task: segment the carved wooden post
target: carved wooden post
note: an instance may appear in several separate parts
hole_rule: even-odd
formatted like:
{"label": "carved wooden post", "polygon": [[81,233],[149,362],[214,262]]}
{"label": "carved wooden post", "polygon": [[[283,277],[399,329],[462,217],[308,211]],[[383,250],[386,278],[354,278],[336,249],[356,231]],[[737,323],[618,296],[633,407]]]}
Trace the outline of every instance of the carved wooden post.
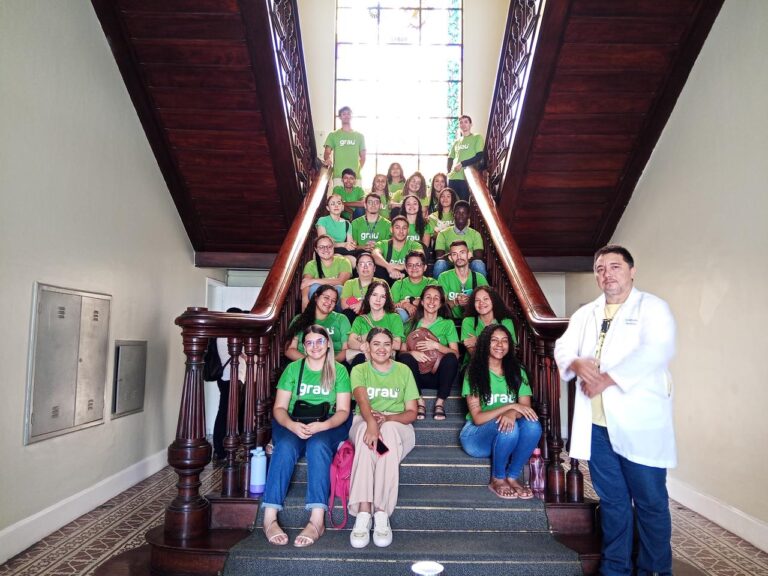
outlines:
{"label": "carved wooden post", "polygon": [[239,446],[239,380],[238,375],[239,371],[240,355],[242,351],[242,338],[228,337],[228,349],[230,356],[230,384],[229,388],[226,435],[223,441],[224,449],[227,455],[225,465],[222,474],[222,496],[236,496],[239,492],[239,466],[236,461],[236,457]]}
{"label": "carved wooden post", "polygon": [[256,354],[256,407],[255,411],[256,443],[259,447],[265,445],[268,440],[270,430],[268,409],[269,405],[268,400],[268,394],[269,378],[268,369],[269,339],[269,335],[262,335],[258,337],[258,344]]}
{"label": "carved wooden post", "polygon": [[245,341],[244,349],[246,360],[245,396],[244,417],[244,424],[241,439],[241,443],[244,448],[244,460],[241,469],[241,483],[243,496],[247,496],[250,477],[251,461],[250,451],[256,446],[256,436],[254,427],[255,421],[255,356],[257,349],[257,339],[253,337],[248,337]]}
{"label": "carved wooden post", "polygon": [[[200,474],[211,458],[211,446],[205,436],[203,373],[203,357],[209,339],[182,329],[184,352],[187,358],[180,410],[175,441],[168,447],[168,464],[175,469],[179,477],[177,485],[178,493],[166,509],[164,531],[167,538],[181,540],[191,539],[203,536],[207,533],[210,509],[208,501],[200,495]],[[203,308],[187,308],[187,314],[206,310]]]}
{"label": "carved wooden post", "polygon": [[550,454],[548,441],[550,430],[550,407],[549,390],[547,384],[546,368],[544,361],[544,341],[540,338],[536,338],[535,368],[536,372],[536,385],[535,394],[539,399],[539,417],[542,427],[542,440],[540,443],[543,461],[549,462]]}
{"label": "carved wooden post", "polygon": [[[559,407],[553,407],[548,439],[550,445],[551,457],[548,465],[547,478],[548,476],[547,491],[548,496],[560,500],[565,494],[565,474],[560,456],[563,446],[559,426]],[[546,379],[546,385],[549,391],[549,396],[553,402],[559,402],[559,394],[554,391],[559,388],[559,381],[552,355],[553,342],[549,341],[546,346],[548,352],[544,359]]]}

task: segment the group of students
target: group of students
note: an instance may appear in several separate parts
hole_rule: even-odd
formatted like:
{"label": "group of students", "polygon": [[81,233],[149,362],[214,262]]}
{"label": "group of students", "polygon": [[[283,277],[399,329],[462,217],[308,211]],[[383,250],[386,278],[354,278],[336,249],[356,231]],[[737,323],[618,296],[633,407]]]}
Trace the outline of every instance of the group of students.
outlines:
{"label": "group of students", "polygon": [[[289,539],[277,521],[297,460],[306,455],[307,467],[306,509],[310,512],[309,522],[293,542],[298,548],[312,545],[322,536],[330,489],[330,465],[339,443],[348,438],[355,446],[348,509],[356,520],[349,539],[354,548],[367,547],[372,537],[375,545],[385,547],[393,541],[390,520],[398,498],[400,463],[415,446],[414,421],[427,417],[423,389],[437,389],[432,418],[445,420],[445,400],[463,372],[462,392],[469,410],[460,437],[462,448],[473,457],[492,457],[490,490],[501,499],[532,498],[532,492],[517,479],[542,434],[538,418],[531,406],[532,393],[527,376],[514,351],[516,340],[512,313],[486,280],[481,236],[469,227],[469,205],[444,186],[437,191],[439,212],[427,215],[430,200],[419,195],[426,183],[418,172],[405,181],[401,195],[379,190],[403,172],[397,165],[387,176],[376,177],[370,192],[357,201],[335,188],[327,199],[328,215],[318,219],[315,258],[306,264],[301,282],[302,311],[289,326],[284,351],[290,362],[279,379],[273,412],[273,450],[263,502],[263,530],[271,545],[286,545]],[[432,233],[437,229],[426,221],[442,223],[434,245],[436,279],[427,275]],[[296,416],[307,407],[325,406],[317,422],[304,423]],[[432,337],[410,340],[407,336],[419,329],[427,329]],[[422,369],[436,351],[442,358],[433,369]],[[381,215],[382,207],[399,213],[390,221]],[[363,214],[354,218],[354,211],[362,208]],[[343,216],[350,210],[351,222]]]}

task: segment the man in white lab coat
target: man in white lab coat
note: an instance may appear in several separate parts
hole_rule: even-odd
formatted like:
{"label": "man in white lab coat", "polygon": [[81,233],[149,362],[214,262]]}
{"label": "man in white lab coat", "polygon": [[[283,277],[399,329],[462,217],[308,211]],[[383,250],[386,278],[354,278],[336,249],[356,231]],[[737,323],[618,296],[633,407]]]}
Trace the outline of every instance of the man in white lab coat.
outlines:
{"label": "man in white lab coat", "polygon": [[632,575],[633,513],[636,517],[640,544],[636,565],[638,575],[671,575],[671,521],[666,484],[666,469],[677,465],[672,415],[672,391],[668,365],[675,352],[675,322],[668,306],[662,299],[633,288],[635,269],[632,255],[622,246],[608,245],[596,252],[593,271],[603,295],[575,312],[565,333],[556,343],[555,356],[562,379],[578,378],[570,446],[570,457],[588,460],[593,484],[600,499],[603,540],[601,575]]}

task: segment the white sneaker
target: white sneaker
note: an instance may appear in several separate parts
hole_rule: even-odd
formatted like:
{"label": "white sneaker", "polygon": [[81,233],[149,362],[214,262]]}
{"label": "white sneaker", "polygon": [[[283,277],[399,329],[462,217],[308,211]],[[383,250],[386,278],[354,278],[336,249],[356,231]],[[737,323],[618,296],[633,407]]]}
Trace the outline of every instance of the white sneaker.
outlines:
{"label": "white sneaker", "polygon": [[375,545],[379,547],[387,547],[392,543],[393,535],[386,512],[382,511],[379,511],[374,513],[374,519],[373,540]]}
{"label": "white sneaker", "polygon": [[350,534],[350,542],[353,548],[364,548],[370,543],[370,533],[372,521],[370,512],[359,512],[356,518],[355,524]]}

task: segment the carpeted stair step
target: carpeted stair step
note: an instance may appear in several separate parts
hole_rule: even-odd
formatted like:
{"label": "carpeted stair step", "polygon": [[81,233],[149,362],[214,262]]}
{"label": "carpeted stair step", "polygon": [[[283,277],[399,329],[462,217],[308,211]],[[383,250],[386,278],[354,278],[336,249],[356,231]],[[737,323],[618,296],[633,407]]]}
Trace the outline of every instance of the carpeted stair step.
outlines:
{"label": "carpeted stair step", "polygon": [[[452,484],[463,485],[483,485],[488,483],[490,478],[490,458],[475,458],[468,456],[460,447],[444,446],[416,446],[400,465],[400,483],[405,484],[448,485]],[[298,462],[294,473],[293,482],[306,482],[306,463],[303,459]]]}
{"label": "carpeted stair step", "polygon": [[[395,530],[393,544],[387,548],[378,548],[372,544],[363,549],[353,549],[349,542],[349,530],[329,530],[312,548],[296,549],[290,543],[286,546],[272,546],[267,543],[262,531],[258,529],[231,550],[223,574],[229,576],[259,575],[265,576],[387,576],[411,574],[410,567],[417,560],[433,560],[445,565],[444,576],[574,576],[582,574],[578,555],[557,542],[551,535],[538,533],[460,532],[443,532]],[[291,543],[299,530],[287,530]]]}
{"label": "carpeted stair step", "polygon": [[[523,500],[501,500],[483,486],[447,486],[401,485],[396,510],[392,518],[392,526],[396,529],[431,530],[480,530],[512,532],[548,532],[543,502],[537,499]],[[305,509],[306,484],[296,482],[290,488],[279,518],[283,528],[302,528],[308,520],[308,513]],[[333,518],[339,523],[343,518],[341,503],[337,500]],[[355,518],[350,517],[346,528],[351,528]],[[261,525],[260,517],[257,524]]]}
{"label": "carpeted stair step", "polygon": [[[466,400],[459,395],[455,390],[445,401],[444,405],[447,415],[455,414],[460,416],[462,421],[467,412]],[[436,397],[434,392],[426,391],[423,396],[425,400],[427,409],[427,418],[431,418],[433,407]]]}
{"label": "carpeted stair step", "polygon": [[432,419],[430,411],[424,420],[414,422],[414,427],[416,435],[416,445],[424,447],[429,446],[460,447],[459,435],[465,421],[463,418],[459,418],[449,414],[447,419],[440,421]]}

